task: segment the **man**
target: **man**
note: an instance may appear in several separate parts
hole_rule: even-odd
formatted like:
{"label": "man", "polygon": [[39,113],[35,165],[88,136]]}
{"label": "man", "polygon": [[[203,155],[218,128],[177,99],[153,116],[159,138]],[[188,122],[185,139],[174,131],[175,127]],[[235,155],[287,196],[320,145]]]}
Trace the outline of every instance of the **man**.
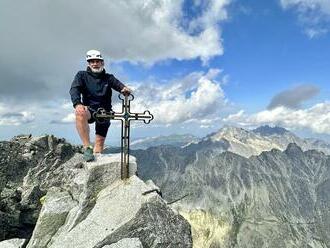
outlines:
{"label": "man", "polygon": [[70,91],[71,99],[75,110],[76,122],[76,127],[84,147],[84,157],[85,161],[93,161],[95,158],[93,153],[101,153],[104,147],[104,144],[108,129],[110,125],[110,121],[106,121],[101,123],[95,123],[95,144],[94,149],[90,142],[89,129],[89,124],[94,122],[93,113],[99,108],[103,108],[109,112],[113,106],[111,104],[112,90],[113,89],[126,95],[131,93],[131,90],[122,83],[111,74],[106,73],[104,66],[104,61],[100,52],[96,50],[89,50],[86,55],[86,60],[88,64],[86,71],[79,71],[76,75],[72,83]]}

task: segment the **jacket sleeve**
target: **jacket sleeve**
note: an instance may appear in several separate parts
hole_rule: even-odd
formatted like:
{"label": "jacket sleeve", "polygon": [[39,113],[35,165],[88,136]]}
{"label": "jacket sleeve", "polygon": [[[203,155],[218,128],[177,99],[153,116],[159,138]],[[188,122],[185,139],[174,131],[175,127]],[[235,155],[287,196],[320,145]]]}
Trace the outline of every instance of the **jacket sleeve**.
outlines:
{"label": "jacket sleeve", "polygon": [[112,88],[117,91],[119,92],[126,86],[111,74],[110,77],[110,82],[111,88]]}
{"label": "jacket sleeve", "polygon": [[74,108],[77,104],[82,104],[81,99],[82,87],[82,83],[81,74],[78,72],[75,77],[71,85],[70,91],[71,99]]}

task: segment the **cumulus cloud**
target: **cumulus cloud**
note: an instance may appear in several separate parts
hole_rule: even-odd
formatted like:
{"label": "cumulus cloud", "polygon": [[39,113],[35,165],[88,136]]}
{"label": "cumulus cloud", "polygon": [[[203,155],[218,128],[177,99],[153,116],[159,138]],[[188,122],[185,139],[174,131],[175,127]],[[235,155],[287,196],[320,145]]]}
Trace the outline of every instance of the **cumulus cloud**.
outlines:
{"label": "cumulus cloud", "polygon": [[255,126],[269,124],[277,125],[285,127],[291,129],[302,129],[306,128],[311,130],[316,133],[330,134],[330,102],[322,102],[324,103],[319,103],[309,108],[305,109],[296,110],[281,106],[273,109],[267,110],[262,111],[251,115],[247,114],[242,110],[235,114],[230,115],[222,120],[225,122],[230,123],[238,123],[244,126]]}
{"label": "cumulus cloud", "polygon": [[289,9],[291,8],[297,11],[299,22],[304,26],[304,30],[307,35],[312,38],[325,34],[329,31],[330,15],[330,1],[326,0],[280,0],[281,6],[285,9]]}
{"label": "cumulus cloud", "polygon": [[0,126],[5,126],[5,125],[9,126],[13,125],[15,126],[32,122],[35,120],[35,116],[34,113],[26,111],[21,111],[23,112],[8,112],[1,115],[0,116]]}
{"label": "cumulus cloud", "polygon": [[192,20],[187,20],[189,33],[194,33],[201,30],[205,29],[208,27],[213,26],[218,22],[222,20],[226,20],[228,17],[227,11],[226,10],[226,6],[232,1],[228,0],[214,0],[212,1],[194,1],[193,0],[191,8],[195,9],[194,10],[194,11],[198,11],[198,9],[204,9],[203,14]]}
{"label": "cumulus cloud", "polygon": [[16,108],[14,108],[8,105],[4,104],[0,102],[0,126],[12,126],[12,125],[16,126],[24,123],[28,123],[34,121],[35,117],[34,113],[33,113],[29,111],[20,110]]}
{"label": "cumulus cloud", "polygon": [[68,114],[62,118],[58,120],[54,119],[56,120],[51,120],[50,123],[53,124],[70,124],[75,122],[75,115],[74,113],[70,113]]}
{"label": "cumulus cloud", "polygon": [[301,10],[299,11],[317,10],[325,14],[326,14],[330,15],[330,5],[329,1],[325,0],[281,0],[281,3],[284,8],[287,8],[295,6],[299,8]]}
{"label": "cumulus cloud", "polygon": [[[60,123],[58,120],[65,116],[69,113],[73,113],[73,108],[71,102],[67,101],[59,100],[54,101],[50,101],[45,104],[36,103],[32,103],[28,105],[23,102],[15,104],[11,102],[0,101],[0,126],[6,126],[15,125],[16,126],[24,124],[37,124],[41,126],[46,125],[51,122],[52,123]],[[69,120],[65,119],[64,122],[70,122]],[[27,130],[29,125],[26,125]]]}
{"label": "cumulus cloud", "polygon": [[[199,72],[194,72],[180,79],[175,79],[170,82],[165,84],[153,83],[138,83],[132,85],[133,93],[140,97],[133,100],[131,106],[131,112],[136,112],[140,113],[147,109],[154,115],[155,119],[152,123],[168,125],[178,123],[187,122],[192,120],[196,121],[205,126],[210,119],[217,118],[227,100],[221,87],[222,83],[226,81],[226,75],[223,75],[220,81],[216,80],[220,75],[222,71],[218,69],[210,69],[207,73]],[[64,123],[70,123],[74,121],[74,115],[71,113],[62,118],[59,122]],[[121,103],[118,102],[113,108],[117,112],[121,111]]]}
{"label": "cumulus cloud", "polygon": [[140,111],[147,108],[155,115],[155,122],[166,124],[171,124],[183,122],[193,119],[201,120],[211,116],[217,116],[226,102],[225,96],[221,86],[222,81],[218,82],[216,79],[222,71],[215,69],[210,69],[207,73],[197,72],[190,74],[180,80],[173,80],[173,82],[166,85],[148,85],[146,88],[145,85],[138,85],[135,90],[137,95],[141,96],[136,102],[135,109]]}
{"label": "cumulus cloud", "polygon": [[311,85],[302,85],[295,87],[296,88],[286,90],[279,93],[272,98],[270,103],[267,108],[269,109],[273,109],[279,106],[282,106],[290,108],[296,108],[300,107],[303,102],[315,96],[319,93],[319,88],[315,86]]}
{"label": "cumulus cloud", "polygon": [[[207,5],[195,5],[201,9],[201,16],[188,18],[183,13],[183,0],[171,0],[139,1],[131,0],[109,1],[100,0],[90,1],[73,0],[69,1],[59,0],[55,1],[47,0],[41,2],[37,0],[23,1],[2,0],[0,4],[0,30],[1,34],[0,45],[4,49],[0,49],[0,98],[15,97],[19,99],[29,98],[37,101],[51,97],[67,96],[67,89],[73,78],[73,74],[79,67],[79,61],[84,62],[83,56],[88,49],[95,48],[100,49],[106,57],[116,61],[122,61],[141,62],[151,64],[161,60],[170,59],[177,59],[181,60],[199,58],[205,61],[214,56],[221,55],[223,51],[220,29],[217,24],[227,18],[226,10],[229,0],[212,0],[204,1]],[[183,20],[190,26],[198,26],[199,30],[191,33],[183,28],[182,24]]]}

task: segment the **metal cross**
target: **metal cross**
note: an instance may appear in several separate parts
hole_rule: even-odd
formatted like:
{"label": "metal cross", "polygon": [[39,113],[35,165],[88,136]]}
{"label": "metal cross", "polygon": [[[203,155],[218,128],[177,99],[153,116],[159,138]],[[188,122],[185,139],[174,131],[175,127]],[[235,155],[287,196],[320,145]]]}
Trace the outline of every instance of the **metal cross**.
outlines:
{"label": "metal cross", "polygon": [[147,110],[142,113],[130,113],[130,103],[134,98],[133,94],[128,95],[124,95],[124,99],[122,94],[119,94],[119,98],[122,102],[122,113],[117,113],[113,111],[109,112],[102,108],[99,108],[92,116],[99,122],[111,119],[120,120],[122,125],[121,134],[121,179],[125,179],[129,177],[129,150],[130,138],[129,140],[130,132],[130,120],[143,120],[145,124],[149,124],[151,120],[155,117]]}

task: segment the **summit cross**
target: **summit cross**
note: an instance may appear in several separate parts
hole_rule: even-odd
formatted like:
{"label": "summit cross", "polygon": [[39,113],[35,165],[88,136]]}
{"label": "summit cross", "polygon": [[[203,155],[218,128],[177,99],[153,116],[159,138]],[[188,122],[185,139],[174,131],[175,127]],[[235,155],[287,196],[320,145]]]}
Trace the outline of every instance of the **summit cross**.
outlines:
{"label": "summit cross", "polygon": [[143,120],[144,124],[149,124],[154,118],[150,111],[146,110],[142,113],[130,113],[130,104],[134,97],[132,94],[128,95],[124,95],[124,99],[122,94],[119,94],[119,98],[122,102],[122,110],[119,114],[113,111],[107,111],[103,108],[99,108],[92,116],[99,122],[110,119],[117,120],[121,120],[121,179],[127,179],[129,176],[129,155],[130,133],[130,122],[133,120]]}

